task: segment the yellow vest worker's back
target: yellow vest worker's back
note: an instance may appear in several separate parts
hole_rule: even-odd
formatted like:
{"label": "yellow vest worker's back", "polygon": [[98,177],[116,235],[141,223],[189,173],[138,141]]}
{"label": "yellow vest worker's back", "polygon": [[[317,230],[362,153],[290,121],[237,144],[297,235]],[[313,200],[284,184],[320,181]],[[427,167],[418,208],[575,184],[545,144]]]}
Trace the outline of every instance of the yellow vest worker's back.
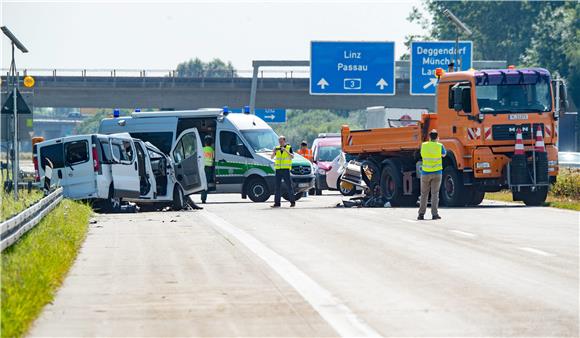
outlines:
{"label": "yellow vest worker's back", "polygon": [[210,167],[213,166],[214,162],[214,151],[213,147],[209,146],[204,146],[203,149],[204,164],[206,167]]}
{"label": "yellow vest worker's back", "polygon": [[433,141],[423,142],[421,147],[422,169],[425,172],[435,172],[443,170],[442,159],[442,150],[443,146],[441,143]]}
{"label": "yellow vest worker's back", "polygon": [[[278,145],[275,149],[275,168],[276,170],[283,169],[291,169],[292,165],[292,159],[288,153],[282,151],[281,147],[279,146]],[[286,144],[285,147],[289,152],[291,148],[290,144]]]}

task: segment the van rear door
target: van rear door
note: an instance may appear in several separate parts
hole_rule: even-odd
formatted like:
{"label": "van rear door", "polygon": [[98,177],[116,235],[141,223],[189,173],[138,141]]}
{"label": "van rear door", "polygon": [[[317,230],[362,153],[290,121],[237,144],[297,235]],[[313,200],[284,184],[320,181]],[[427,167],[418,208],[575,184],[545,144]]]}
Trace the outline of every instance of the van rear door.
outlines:
{"label": "van rear door", "polygon": [[96,175],[93,166],[91,146],[87,137],[64,142],[64,174],[66,177],[66,184],[63,184],[64,195],[70,198],[90,198],[95,196],[96,192]]}
{"label": "van rear door", "polygon": [[202,153],[202,146],[199,134],[196,128],[191,128],[182,132],[177,139],[171,154],[175,164],[175,172],[177,180],[182,186],[185,195],[187,195],[207,189],[207,185],[204,168]]}
{"label": "van rear door", "polygon": [[129,139],[115,137],[111,137],[110,147],[113,159],[113,163],[111,166],[114,190],[114,197],[138,198],[140,195],[140,182],[136,152],[133,141]]}

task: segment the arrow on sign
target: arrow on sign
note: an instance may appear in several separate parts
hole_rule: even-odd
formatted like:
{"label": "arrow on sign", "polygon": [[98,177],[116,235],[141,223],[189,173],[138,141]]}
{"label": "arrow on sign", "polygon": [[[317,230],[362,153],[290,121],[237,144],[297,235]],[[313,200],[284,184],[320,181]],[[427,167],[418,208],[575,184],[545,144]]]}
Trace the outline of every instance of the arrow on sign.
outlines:
{"label": "arrow on sign", "polygon": [[326,89],[324,88],[330,84],[323,78],[322,78],[318,81],[317,85],[321,87],[321,89]]}
{"label": "arrow on sign", "polygon": [[434,78],[430,79],[428,83],[423,86],[423,89],[426,89],[432,86],[434,86],[437,82],[437,78]]}
{"label": "arrow on sign", "polygon": [[379,86],[382,91],[386,85],[387,87],[388,85],[388,84],[382,77],[376,84],[376,86]]}
{"label": "arrow on sign", "polygon": [[272,121],[275,117],[275,115],[273,114],[269,115],[265,115],[264,118],[271,119]]}

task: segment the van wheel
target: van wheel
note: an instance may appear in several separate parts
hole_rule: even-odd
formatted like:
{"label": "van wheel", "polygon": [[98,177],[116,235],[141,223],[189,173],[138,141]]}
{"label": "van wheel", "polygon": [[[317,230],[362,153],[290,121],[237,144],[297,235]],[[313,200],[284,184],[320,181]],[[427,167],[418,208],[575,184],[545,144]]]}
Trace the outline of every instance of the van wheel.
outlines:
{"label": "van wheel", "polygon": [[101,211],[105,212],[106,213],[110,213],[119,212],[121,209],[121,198],[115,198],[114,195],[114,186],[110,185],[108,196],[106,200],[101,203]]}
{"label": "van wheel", "polygon": [[350,183],[346,182],[343,183],[341,179],[339,178],[337,182],[337,187],[340,192],[343,196],[352,196],[355,194],[356,190],[356,186]]}
{"label": "van wheel", "polygon": [[172,208],[177,211],[185,209],[186,207],[185,199],[183,191],[179,185],[176,185],[174,189],[173,196]]}
{"label": "van wheel", "polygon": [[246,194],[252,202],[264,202],[268,200],[271,194],[267,185],[264,179],[258,178],[253,178],[246,184]]}
{"label": "van wheel", "polygon": [[442,181],[440,191],[441,202],[446,206],[453,207],[460,207],[465,206],[467,202],[466,197],[467,194],[463,182],[463,180],[460,174],[453,166],[448,166],[444,168],[442,175]]}

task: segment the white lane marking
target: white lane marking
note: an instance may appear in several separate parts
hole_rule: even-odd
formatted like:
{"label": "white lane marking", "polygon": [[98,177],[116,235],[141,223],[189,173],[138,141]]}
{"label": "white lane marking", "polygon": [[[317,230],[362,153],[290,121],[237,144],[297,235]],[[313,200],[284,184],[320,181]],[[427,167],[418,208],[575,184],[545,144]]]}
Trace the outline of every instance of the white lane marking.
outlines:
{"label": "white lane marking", "polygon": [[478,236],[474,234],[469,232],[466,232],[452,229],[448,231],[464,237],[474,238]]}
{"label": "white lane marking", "polygon": [[288,283],[298,291],[302,296],[333,328],[341,337],[380,337],[381,335],[360,318],[339,299],[334,296],[327,290],[318,284],[285,258],[275,252],[246,232],[235,226],[218,216],[210,212],[203,210],[201,214],[222,231],[234,237],[265,262],[275,271]]}
{"label": "white lane marking", "polygon": [[518,249],[528,252],[536,254],[542,256],[551,257],[556,256],[555,254],[547,252],[542,250],[529,247],[519,247]]}

